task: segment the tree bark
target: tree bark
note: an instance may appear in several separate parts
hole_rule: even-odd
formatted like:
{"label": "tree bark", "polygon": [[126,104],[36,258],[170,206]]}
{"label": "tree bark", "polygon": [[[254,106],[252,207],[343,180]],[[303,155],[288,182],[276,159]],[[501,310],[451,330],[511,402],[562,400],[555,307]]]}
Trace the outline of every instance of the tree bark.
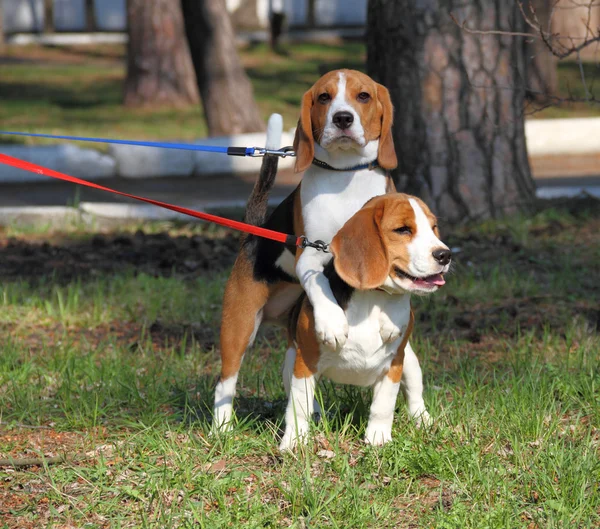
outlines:
{"label": "tree bark", "polygon": [[[533,99],[544,100],[549,96],[555,96],[558,92],[558,58],[553,55],[538,34],[536,37],[528,41],[524,42],[527,72],[528,90],[527,95]],[[554,0],[529,0],[529,5],[525,2],[524,6],[528,14],[530,5],[533,8],[543,30],[546,32],[552,33],[550,17]]]}
{"label": "tree bark", "polygon": [[312,28],[316,27],[316,0],[307,0],[307,27]]}
{"label": "tree bark", "polygon": [[55,29],[54,24],[54,0],[44,0],[44,12],[43,33],[54,33]]}
{"label": "tree bark", "polygon": [[3,22],[3,9],[2,2],[0,2],[0,50],[1,52],[4,48],[5,44],[5,40]]}
{"label": "tree bark", "polygon": [[464,32],[449,17],[452,12],[459,21],[468,20],[469,27],[481,29],[523,31],[523,22],[516,3],[502,0],[370,0],[368,12],[368,70],[373,77],[389,88],[395,109],[394,139],[399,161],[394,177],[400,189],[419,195],[430,204],[436,213],[451,222],[484,217],[494,217],[526,208],[534,198],[535,187],[530,173],[525,142],[523,111],[525,91],[523,45],[521,38],[499,35],[475,35]]}
{"label": "tree bark", "polygon": [[125,86],[124,103],[128,106],[149,106],[159,105],[180,107],[200,103],[193,66],[187,41],[185,37],[183,19],[179,3],[172,0],[128,0],[127,17],[129,32],[127,76]]}
{"label": "tree bark", "polygon": [[85,0],[86,22],[86,32],[93,32],[97,31],[97,26],[95,8],[95,0]]}
{"label": "tree bark", "polygon": [[266,130],[254,98],[252,86],[238,57],[232,25],[223,0],[182,0],[185,25],[197,79],[210,134],[215,135],[233,134]]}

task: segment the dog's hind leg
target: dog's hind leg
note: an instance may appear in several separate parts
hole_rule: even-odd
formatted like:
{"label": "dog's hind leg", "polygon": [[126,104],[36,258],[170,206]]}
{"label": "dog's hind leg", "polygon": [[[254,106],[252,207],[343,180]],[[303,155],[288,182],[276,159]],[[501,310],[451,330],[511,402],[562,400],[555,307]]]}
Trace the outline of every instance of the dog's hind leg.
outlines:
{"label": "dog's hind leg", "polygon": [[231,428],[232,406],[235,394],[238,375],[245,351],[252,345],[263,318],[263,310],[268,298],[269,290],[266,284],[252,280],[252,275],[245,272],[246,263],[243,252],[238,258],[226,286],[224,298],[220,341],[222,365],[220,378],[215,391],[215,396],[213,420],[213,430],[226,430]]}
{"label": "dog's hind leg", "polygon": [[[296,356],[296,350],[295,346],[291,345],[286,351],[283,369],[283,382],[286,395],[289,398]],[[318,422],[320,421],[322,413],[321,407],[316,398],[314,398],[313,405],[313,418]]]}

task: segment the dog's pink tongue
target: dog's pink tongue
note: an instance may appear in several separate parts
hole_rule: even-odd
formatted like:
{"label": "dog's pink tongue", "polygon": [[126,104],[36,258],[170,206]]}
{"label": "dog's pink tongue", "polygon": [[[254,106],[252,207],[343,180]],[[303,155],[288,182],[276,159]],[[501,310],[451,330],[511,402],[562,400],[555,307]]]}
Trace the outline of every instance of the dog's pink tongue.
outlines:
{"label": "dog's pink tongue", "polygon": [[436,275],[429,276],[425,278],[416,280],[416,283],[428,284],[431,285],[442,286],[445,284],[445,280],[442,274],[434,274]]}

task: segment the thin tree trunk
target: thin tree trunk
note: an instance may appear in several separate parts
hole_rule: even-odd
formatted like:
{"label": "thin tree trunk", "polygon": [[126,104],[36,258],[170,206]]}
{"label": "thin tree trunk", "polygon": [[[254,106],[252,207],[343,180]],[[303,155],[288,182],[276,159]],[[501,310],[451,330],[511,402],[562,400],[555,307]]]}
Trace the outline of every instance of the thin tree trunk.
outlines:
{"label": "thin tree trunk", "polygon": [[311,28],[317,27],[316,26],[316,0],[307,0],[307,26]]}
{"label": "thin tree trunk", "polygon": [[95,8],[95,0],[85,0],[86,22],[86,32],[93,32],[97,31],[97,26]]}
{"label": "thin tree trunk", "polygon": [[199,98],[194,71],[185,34],[181,9],[178,2],[171,0],[128,0],[127,14],[129,31],[128,58],[128,67],[124,99],[125,105],[130,106],[158,105],[175,106],[185,106],[199,103]]}
{"label": "thin tree trunk", "polygon": [[44,14],[43,33],[54,33],[55,29],[54,22],[54,0],[44,0]]}
{"label": "thin tree trunk", "polygon": [[461,30],[449,17],[452,12],[458,20],[469,20],[469,26],[480,29],[524,31],[517,3],[504,0],[370,0],[368,14],[368,70],[373,77],[390,89],[395,111],[394,137],[399,163],[394,175],[400,189],[419,195],[429,203],[438,215],[455,222],[473,218],[497,216],[525,208],[534,198],[534,188],[527,157],[524,130],[523,109],[525,90],[522,38],[498,35],[472,35]]}
{"label": "thin tree trunk", "polygon": [[223,0],[182,0],[185,25],[201,97],[206,116],[210,135],[220,135],[259,131],[265,130],[265,126],[253,96],[253,89],[240,61],[235,44],[235,38],[230,19]]}
{"label": "thin tree trunk", "polygon": [[0,50],[1,52],[4,48],[5,44],[5,40],[3,22],[3,9],[2,2],[0,2]]}
{"label": "thin tree trunk", "polygon": [[[558,89],[558,72],[557,68],[558,60],[550,51],[538,34],[537,37],[524,41],[527,72],[528,90],[528,96],[535,99],[545,100],[548,96],[553,96],[557,95]],[[542,27],[545,32],[552,32],[550,21],[550,16],[554,0],[529,0],[529,5],[532,6]],[[524,7],[528,8],[527,3]]]}

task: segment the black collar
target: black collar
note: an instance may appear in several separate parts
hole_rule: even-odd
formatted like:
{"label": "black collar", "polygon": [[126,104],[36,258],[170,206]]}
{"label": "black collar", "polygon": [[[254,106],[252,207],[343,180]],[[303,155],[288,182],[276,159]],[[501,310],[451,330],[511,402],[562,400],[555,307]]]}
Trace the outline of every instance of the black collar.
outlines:
{"label": "black collar", "polygon": [[318,159],[314,158],[312,164],[324,169],[328,170],[337,171],[355,171],[367,169],[372,170],[379,167],[377,159],[369,163],[357,165],[352,167],[340,169],[332,166]]}

